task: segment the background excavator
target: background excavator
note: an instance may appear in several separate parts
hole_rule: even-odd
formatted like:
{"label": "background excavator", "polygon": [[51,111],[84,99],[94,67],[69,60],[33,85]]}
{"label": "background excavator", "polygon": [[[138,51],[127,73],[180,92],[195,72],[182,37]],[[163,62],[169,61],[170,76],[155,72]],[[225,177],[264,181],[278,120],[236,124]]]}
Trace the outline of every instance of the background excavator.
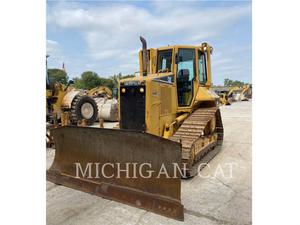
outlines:
{"label": "background excavator", "polygon": [[[51,167],[47,172],[47,179],[52,182],[114,200],[148,210],[169,217],[179,220],[183,220],[183,206],[180,201],[181,183],[181,177],[191,177],[197,173],[199,163],[208,161],[218,153],[223,139],[223,128],[220,111],[217,105],[215,96],[209,89],[211,85],[211,61],[212,47],[205,43],[199,46],[191,46],[179,45],[148,49],[145,39],[141,37],[143,48],[139,53],[140,71],[140,76],[119,81],[119,129],[110,129],[66,126],[54,129],[52,131],[56,147],[55,159]],[[82,168],[89,168],[90,162],[99,164],[112,163],[109,167],[102,168],[102,174],[118,174],[117,168],[112,165],[131,162],[138,165],[151,164],[151,176],[146,178],[140,174],[134,173],[134,168],[127,168],[130,172],[109,177],[99,176],[98,172],[93,170],[89,176],[77,177],[76,172],[76,163],[80,163]],[[166,174],[156,178],[161,170],[163,164]],[[174,173],[174,164],[180,166]],[[128,174],[136,175],[128,178]],[[177,174],[170,177],[167,174]]]}

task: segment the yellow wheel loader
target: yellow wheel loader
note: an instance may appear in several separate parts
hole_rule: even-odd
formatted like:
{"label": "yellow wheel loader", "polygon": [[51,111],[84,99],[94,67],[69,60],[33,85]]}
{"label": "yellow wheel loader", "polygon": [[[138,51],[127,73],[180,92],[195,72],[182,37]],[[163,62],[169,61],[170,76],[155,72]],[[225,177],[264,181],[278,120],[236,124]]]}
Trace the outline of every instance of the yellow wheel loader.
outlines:
{"label": "yellow wheel loader", "polygon": [[47,172],[47,179],[52,182],[144,209],[179,220],[184,220],[183,208],[180,197],[181,191],[181,177],[190,177],[196,175],[203,166],[219,152],[223,137],[223,128],[220,111],[216,103],[215,97],[209,89],[211,85],[211,61],[212,47],[205,43],[199,46],[193,46],[179,45],[148,49],[145,39],[141,37],[143,48],[139,53],[140,69],[140,76],[119,81],[119,129],[111,129],[67,126],[54,129],[52,131],[56,147],[55,159],[51,167]]}

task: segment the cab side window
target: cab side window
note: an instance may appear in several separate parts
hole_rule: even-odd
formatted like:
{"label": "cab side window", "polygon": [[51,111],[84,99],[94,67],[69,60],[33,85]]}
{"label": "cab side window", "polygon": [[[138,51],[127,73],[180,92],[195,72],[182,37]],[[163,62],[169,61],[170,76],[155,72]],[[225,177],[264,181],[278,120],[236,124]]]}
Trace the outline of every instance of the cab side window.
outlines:
{"label": "cab side window", "polygon": [[159,49],[158,54],[157,71],[155,72],[171,72],[172,68],[172,49],[167,49],[169,50],[160,50]]}
{"label": "cab side window", "polygon": [[199,80],[200,84],[205,85],[205,84],[207,81],[206,64],[206,59],[205,54],[204,54],[200,51],[198,51],[198,56],[199,72]]}

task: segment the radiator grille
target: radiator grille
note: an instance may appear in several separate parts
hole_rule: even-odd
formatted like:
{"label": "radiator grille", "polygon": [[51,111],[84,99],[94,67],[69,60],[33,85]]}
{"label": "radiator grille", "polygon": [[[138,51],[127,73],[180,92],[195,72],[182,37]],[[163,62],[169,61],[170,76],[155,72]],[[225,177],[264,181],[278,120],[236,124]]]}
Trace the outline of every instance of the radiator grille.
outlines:
{"label": "radiator grille", "polygon": [[[120,128],[122,129],[126,129],[144,131],[146,130],[145,121],[145,94],[146,90],[145,86],[121,86],[120,89],[120,124]],[[121,93],[123,88],[125,88],[125,93]],[[142,87],[144,90],[142,93],[140,90]]]}

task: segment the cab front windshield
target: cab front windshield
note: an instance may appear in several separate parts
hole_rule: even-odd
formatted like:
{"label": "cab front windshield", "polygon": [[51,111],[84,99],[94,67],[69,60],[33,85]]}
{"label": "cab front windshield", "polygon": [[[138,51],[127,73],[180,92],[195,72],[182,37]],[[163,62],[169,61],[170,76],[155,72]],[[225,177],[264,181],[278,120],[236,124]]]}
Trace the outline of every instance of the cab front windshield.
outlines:
{"label": "cab front windshield", "polygon": [[172,49],[168,49],[166,50],[159,50],[158,52],[157,61],[158,59],[157,66],[157,70],[156,72],[160,73],[167,72],[171,72],[172,68]]}

